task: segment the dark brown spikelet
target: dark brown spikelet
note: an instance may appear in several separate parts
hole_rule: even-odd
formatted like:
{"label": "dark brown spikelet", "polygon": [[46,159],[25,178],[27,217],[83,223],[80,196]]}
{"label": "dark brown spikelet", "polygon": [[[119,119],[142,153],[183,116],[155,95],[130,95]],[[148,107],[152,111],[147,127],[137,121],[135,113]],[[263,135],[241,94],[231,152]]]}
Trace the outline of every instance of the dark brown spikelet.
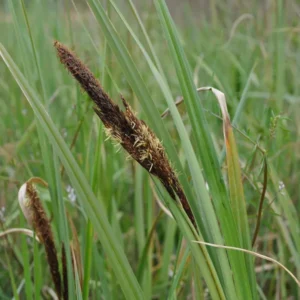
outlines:
{"label": "dark brown spikelet", "polygon": [[59,266],[56,249],[50,223],[47,217],[44,209],[41,203],[41,201],[35,188],[32,183],[28,182],[27,181],[26,190],[27,195],[30,200],[30,209],[32,213],[32,220],[31,218],[32,225],[37,235],[41,242],[44,246],[52,278],[58,298],[61,299],[61,278],[59,270]]}
{"label": "dark brown spikelet", "polygon": [[134,159],[152,175],[157,176],[172,198],[175,200],[177,195],[186,213],[195,227],[195,221],[191,209],[176,175],[167,158],[164,148],[152,130],[146,125],[144,121],[138,119],[125,99],[121,97],[125,109],[125,113],[116,105],[104,91],[101,85],[92,73],[67,47],[56,41],[54,45],[57,51],[58,56],[61,62],[69,71],[91,98],[95,105],[94,110],[105,126],[107,135],[113,139],[123,147],[130,155]]}

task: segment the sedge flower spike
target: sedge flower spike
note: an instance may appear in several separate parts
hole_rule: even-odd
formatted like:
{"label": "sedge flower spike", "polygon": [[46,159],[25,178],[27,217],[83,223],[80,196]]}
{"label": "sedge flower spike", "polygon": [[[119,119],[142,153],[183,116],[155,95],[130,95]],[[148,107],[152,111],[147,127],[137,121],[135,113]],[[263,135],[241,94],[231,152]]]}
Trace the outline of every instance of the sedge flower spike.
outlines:
{"label": "sedge flower spike", "polygon": [[43,207],[37,191],[32,182],[36,182],[46,184],[42,179],[38,178],[32,178],[22,185],[20,189],[19,188],[18,198],[21,209],[27,221],[33,228],[37,236],[42,244],[44,245],[48,263],[55,288],[58,298],[61,299],[62,291],[61,279],[58,260],[57,251],[55,245],[54,238],[50,222]]}
{"label": "sedge flower spike", "polygon": [[196,226],[193,214],[175,172],[171,166],[164,149],[161,143],[153,131],[149,128],[145,122],[137,118],[131,107],[123,97],[121,97],[125,110],[124,112],[112,100],[103,89],[100,83],[91,72],[76,56],[76,55],[65,46],[56,41],[54,45],[57,51],[58,56],[61,62],[79,83],[84,91],[86,91],[89,96],[95,104],[94,110],[105,126],[107,136],[113,139],[116,143],[121,145],[129,154],[136,161],[151,174],[157,177],[161,182],[172,198],[176,201],[177,196],[191,222]]}

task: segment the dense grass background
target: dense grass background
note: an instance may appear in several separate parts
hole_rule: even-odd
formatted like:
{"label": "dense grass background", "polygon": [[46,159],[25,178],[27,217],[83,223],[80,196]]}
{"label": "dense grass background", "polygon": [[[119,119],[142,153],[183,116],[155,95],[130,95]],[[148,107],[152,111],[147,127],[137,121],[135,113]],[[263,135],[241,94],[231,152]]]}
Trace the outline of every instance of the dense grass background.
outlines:
{"label": "dense grass background", "polygon": [[[216,183],[216,189],[211,189],[219,173],[223,176],[227,187],[227,167],[223,155],[224,140],[218,103],[211,94],[201,94],[197,100],[187,79],[190,73],[196,87],[214,86],[226,94],[229,113],[236,128],[234,131],[239,152],[250,233],[247,239],[251,240],[257,219],[257,213],[263,182],[263,158],[268,160],[268,185],[259,235],[255,248],[259,252],[277,259],[300,278],[299,201],[299,93],[299,17],[300,7],[296,1],[210,1],[203,11],[196,11],[188,3],[175,10],[171,0],[168,4],[174,12],[179,38],[189,64],[187,68],[182,64],[181,55],[172,36],[172,25],[168,25],[162,1],[138,3],[141,26],[128,1],[115,1],[121,18],[109,1],[89,1],[95,17],[84,1],[75,4],[71,1],[20,1],[6,0],[1,4],[0,19],[0,40],[45,109],[66,143],[70,148],[76,138],[71,151],[82,172],[77,185],[72,177],[79,170],[70,170],[40,121],[30,106],[5,63],[0,63],[0,212],[1,231],[16,227],[28,227],[18,206],[17,195],[19,187],[32,176],[38,176],[49,182],[50,190],[39,188],[41,197],[51,217],[58,247],[63,240],[68,246],[70,231],[65,211],[74,222],[80,244],[85,279],[82,292],[70,271],[69,282],[74,297],[96,299],[122,299],[133,291],[142,289],[145,299],[201,299],[210,297],[202,276],[208,281],[207,274],[198,266],[202,259],[190,255],[185,238],[190,234],[185,232],[183,221],[176,222],[160,211],[156,198],[168,203],[168,197],[159,185],[133,161],[126,160],[126,154],[108,141],[87,97],[59,63],[52,43],[56,39],[71,47],[96,75],[112,98],[118,103],[120,92],[162,140],[172,161],[181,174],[181,181],[189,198],[199,210],[199,224],[204,241],[218,241],[218,229],[212,228],[211,234],[207,227],[212,218],[223,224],[227,214],[220,215],[217,204],[230,199],[227,192]],[[18,235],[10,235],[0,240],[0,299],[39,297],[44,287],[52,285],[43,249],[31,239]],[[246,289],[244,299],[298,299],[300,295],[296,284],[288,275],[276,266],[257,258],[253,270],[241,271]],[[100,233],[94,223],[103,217],[96,212],[94,220],[84,198],[101,201],[101,213],[112,226],[107,232],[117,243],[119,252],[125,253],[132,268],[127,275],[117,274]],[[252,259],[237,255],[228,258],[222,250],[207,250],[226,298],[233,294],[240,299],[242,293],[238,278],[234,279],[234,289],[221,266],[252,264]],[[183,94],[192,100],[178,107],[181,119],[175,113],[161,121],[158,112],[162,113],[169,105],[165,101],[170,90],[174,99]],[[121,56],[123,49],[105,27],[106,20],[98,10],[101,2],[130,56]],[[210,160],[205,160],[205,151],[215,153],[222,167],[209,171]],[[148,52],[151,65],[124,24],[125,20]],[[193,119],[192,108],[198,101],[205,120]],[[205,181],[211,182],[209,193],[200,189],[202,168]],[[126,283],[126,275],[131,283],[136,281],[136,288],[128,287],[127,294],[117,280]],[[164,89],[158,84],[159,77],[152,72],[155,65],[168,87]],[[202,136],[202,121],[212,145],[201,143]],[[210,208],[212,195],[216,214],[206,215]],[[188,147],[184,141],[186,131],[194,148]],[[128,61],[131,55],[141,77],[140,82],[133,64]],[[197,158],[197,167],[190,166],[192,154]],[[234,220],[227,220],[235,229]],[[61,173],[62,163],[67,170]],[[258,287],[254,285],[254,271]],[[141,81],[148,90],[142,89]],[[132,292],[138,300],[139,294]],[[161,128],[162,121],[166,130]]]}

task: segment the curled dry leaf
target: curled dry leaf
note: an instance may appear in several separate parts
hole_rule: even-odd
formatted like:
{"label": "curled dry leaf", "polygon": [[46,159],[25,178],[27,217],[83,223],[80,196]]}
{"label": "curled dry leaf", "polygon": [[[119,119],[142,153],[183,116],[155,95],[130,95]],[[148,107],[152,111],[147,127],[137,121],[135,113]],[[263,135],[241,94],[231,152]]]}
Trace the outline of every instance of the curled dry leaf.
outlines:
{"label": "curled dry leaf", "polygon": [[208,246],[222,249],[233,250],[243,252],[249,254],[253,256],[258,257],[271,262],[281,268],[290,275],[299,287],[300,287],[300,282],[293,273],[282,264],[278,261],[268,256],[263,255],[259,253],[245,249],[236,247],[214,244],[202,241],[193,241],[193,242],[204,245]]}
{"label": "curled dry leaf", "polygon": [[36,241],[40,242],[39,238],[36,236],[35,235],[33,231],[25,228],[11,228],[4,231],[0,232],[0,238],[1,238],[9,234],[13,233],[17,233],[17,234],[21,233],[26,235],[32,238],[35,238],[36,240]]}
{"label": "curled dry leaf", "polygon": [[238,153],[236,143],[233,132],[227,108],[226,98],[224,93],[212,87],[202,87],[197,89],[199,92],[204,91],[211,91],[216,97],[219,103],[223,118],[223,132],[225,141],[226,153],[227,171],[231,201],[231,205],[234,217],[235,217],[241,243],[244,248],[250,248],[251,246],[249,236],[249,232],[247,216],[246,205],[244,194],[241,172]]}

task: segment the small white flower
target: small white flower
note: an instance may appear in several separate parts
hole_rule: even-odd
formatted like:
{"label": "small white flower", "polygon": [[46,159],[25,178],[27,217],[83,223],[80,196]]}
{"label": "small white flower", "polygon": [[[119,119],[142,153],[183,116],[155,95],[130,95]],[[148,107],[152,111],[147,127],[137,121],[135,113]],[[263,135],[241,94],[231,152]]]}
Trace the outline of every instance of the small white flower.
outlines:
{"label": "small white flower", "polygon": [[169,269],[168,271],[168,275],[171,279],[174,275],[174,271],[171,269]]}
{"label": "small white flower", "polygon": [[68,197],[70,201],[70,202],[75,203],[76,199],[76,196],[74,188],[72,188],[69,184],[66,189],[67,193],[68,193]]}
{"label": "small white flower", "polygon": [[282,191],[285,187],[285,183],[284,185],[283,181],[279,181],[279,192],[283,192]]}

